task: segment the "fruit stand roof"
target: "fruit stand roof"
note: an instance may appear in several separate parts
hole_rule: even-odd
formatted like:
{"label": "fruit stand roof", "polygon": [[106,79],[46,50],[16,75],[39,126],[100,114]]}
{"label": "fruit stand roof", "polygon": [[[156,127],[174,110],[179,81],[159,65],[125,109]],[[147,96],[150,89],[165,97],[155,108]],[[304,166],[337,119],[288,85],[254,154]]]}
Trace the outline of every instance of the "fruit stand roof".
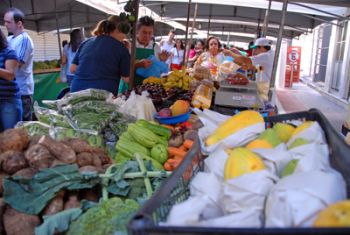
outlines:
{"label": "fruit stand roof", "polygon": [[[195,27],[195,33],[207,34],[208,27],[210,26],[210,30],[209,34],[215,34],[225,40],[230,31],[232,37],[235,34],[242,34],[237,37],[254,37],[258,31],[258,27],[262,27],[269,2],[266,0],[251,0],[247,1],[233,0],[193,0],[192,3],[198,3],[198,8]],[[324,1],[326,0],[314,1],[301,0],[299,1],[288,1],[288,5],[285,22],[283,37],[288,38],[292,38],[301,34],[306,33],[318,25],[322,23],[331,21],[335,19],[344,19],[349,12],[350,1]],[[166,1],[156,0],[151,1],[143,0],[143,5],[160,15],[163,21],[172,20],[186,25],[187,9],[188,0],[170,0]],[[269,22],[267,35],[277,37],[282,11],[282,2],[272,1],[271,10],[269,16]],[[194,11],[194,4],[192,4],[190,22],[192,22]],[[310,2],[316,3],[332,4],[332,6],[321,5],[317,4],[310,4]],[[319,9],[319,11],[313,9]]]}
{"label": "fruit stand roof", "polygon": [[3,26],[3,15],[6,9],[12,6],[21,9],[26,16],[25,21],[25,28],[39,32],[51,31],[57,29],[56,18],[56,14],[57,12],[58,28],[63,29],[61,28],[88,27],[94,27],[98,21],[106,17],[106,13],[97,9],[74,0],[2,0],[0,6],[1,18],[0,22]]}

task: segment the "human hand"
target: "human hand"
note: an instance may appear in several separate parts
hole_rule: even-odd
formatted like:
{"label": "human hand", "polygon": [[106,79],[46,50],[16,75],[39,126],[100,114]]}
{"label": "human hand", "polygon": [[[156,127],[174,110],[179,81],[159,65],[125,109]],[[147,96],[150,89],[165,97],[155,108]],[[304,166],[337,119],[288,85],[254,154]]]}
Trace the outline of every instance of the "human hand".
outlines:
{"label": "human hand", "polygon": [[159,60],[164,62],[165,61],[169,58],[170,54],[170,53],[164,50],[162,51],[158,54]]}
{"label": "human hand", "polygon": [[122,42],[127,49],[130,50],[131,48],[131,44],[128,39],[123,39]]}
{"label": "human hand", "polygon": [[152,61],[148,59],[142,59],[141,61],[140,59],[141,67],[148,68],[152,65]]}

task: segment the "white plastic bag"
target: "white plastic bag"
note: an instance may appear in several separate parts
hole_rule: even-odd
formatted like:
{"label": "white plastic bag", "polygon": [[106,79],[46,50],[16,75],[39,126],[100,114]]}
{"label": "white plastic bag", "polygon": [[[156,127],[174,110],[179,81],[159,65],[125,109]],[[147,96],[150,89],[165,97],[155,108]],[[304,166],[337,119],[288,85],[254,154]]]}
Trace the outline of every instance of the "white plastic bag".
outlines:
{"label": "white plastic bag", "polygon": [[265,212],[266,218],[266,227],[306,227],[310,226],[319,212],[332,203],[346,199],[346,193],[345,182],[342,176],[336,171],[329,172],[315,171],[310,172],[306,172],[296,173],[281,179],[271,190],[267,199]]}

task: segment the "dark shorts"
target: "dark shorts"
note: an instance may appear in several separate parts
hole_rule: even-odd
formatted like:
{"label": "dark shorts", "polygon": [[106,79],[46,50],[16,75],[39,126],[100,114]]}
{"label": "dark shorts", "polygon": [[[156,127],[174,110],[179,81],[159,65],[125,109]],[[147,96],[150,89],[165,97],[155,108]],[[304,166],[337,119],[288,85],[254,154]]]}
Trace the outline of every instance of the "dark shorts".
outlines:
{"label": "dark shorts", "polygon": [[33,96],[31,95],[23,95],[21,96],[23,112],[22,119],[24,121],[30,121],[32,120],[33,110]]}

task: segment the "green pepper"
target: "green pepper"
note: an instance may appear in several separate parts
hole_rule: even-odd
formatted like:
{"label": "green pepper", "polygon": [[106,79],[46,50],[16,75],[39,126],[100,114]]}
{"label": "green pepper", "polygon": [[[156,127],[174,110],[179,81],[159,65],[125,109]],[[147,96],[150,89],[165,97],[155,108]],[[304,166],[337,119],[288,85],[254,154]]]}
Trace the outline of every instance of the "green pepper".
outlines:
{"label": "green pepper", "polygon": [[163,164],[167,161],[168,157],[168,154],[167,147],[161,144],[156,144],[151,150],[151,157],[156,160],[162,164]]}

